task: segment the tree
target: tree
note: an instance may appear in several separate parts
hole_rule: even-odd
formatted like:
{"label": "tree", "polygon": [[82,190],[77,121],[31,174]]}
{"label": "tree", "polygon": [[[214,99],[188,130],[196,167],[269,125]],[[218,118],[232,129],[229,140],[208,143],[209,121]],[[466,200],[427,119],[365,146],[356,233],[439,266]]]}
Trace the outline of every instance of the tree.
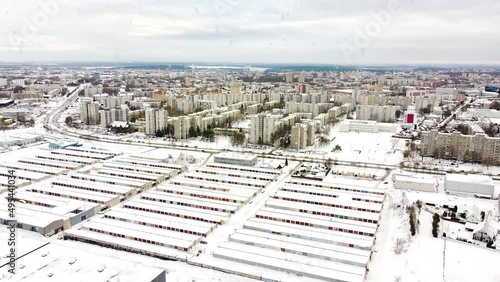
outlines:
{"label": "tree", "polygon": [[212,142],[216,141],[215,140],[215,133],[212,128],[208,128],[202,132],[202,139]]}
{"label": "tree", "polygon": [[25,88],[21,86],[17,85],[19,86],[15,86],[13,90],[13,91],[15,94],[24,92]]}
{"label": "tree", "polygon": [[403,157],[406,158],[408,158],[410,156],[411,152],[410,150],[405,150],[403,153]]}
{"label": "tree", "polygon": [[340,145],[339,144],[335,145],[333,152],[334,151],[342,151],[342,149]]}
{"label": "tree", "polygon": [[134,115],[130,120],[131,123],[135,123],[137,119]]}
{"label": "tree", "polygon": [[470,129],[468,125],[464,124],[460,124],[456,127],[456,131],[457,130],[463,135],[469,135]]}
{"label": "tree", "polygon": [[201,136],[202,134],[201,130],[199,126],[197,126],[196,130],[196,134],[197,136]]}
{"label": "tree", "polygon": [[327,161],[326,159],[324,165],[329,168],[331,168],[333,164],[333,162],[332,158],[328,158]]}
{"label": "tree", "polygon": [[288,166],[289,162],[288,164],[288,159],[286,158],[285,162],[285,166]]}
{"label": "tree", "polygon": [[481,220],[484,221],[485,219],[485,215],[486,215],[485,211],[481,211]]}
{"label": "tree", "polygon": [[163,130],[159,129],[155,132],[155,136],[158,137],[164,137],[165,135],[165,131]]}
{"label": "tree", "polygon": [[235,132],[233,135],[233,144],[236,145],[242,145],[245,141],[246,136],[245,135],[243,132]]}
{"label": "tree", "polygon": [[191,126],[188,131],[188,135],[190,138],[195,137],[197,137],[196,131],[194,127],[192,126]]}
{"label": "tree", "polygon": [[443,117],[446,118],[450,117],[452,114],[452,112],[448,109],[447,109],[443,111]]}
{"label": "tree", "polygon": [[73,118],[69,116],[68,115],[65,119],[65,124],[69,126],[73,123]]}
{"label": "tree", "polygon": [[417,219],[416,218],[416,209],[414,205],[412,205],[410,209],[409,215],[410,227],[410,231],[412,236],[415,236],[416,232]]}
{"label": "tree", "polygon": [[420,200],[419,199],[416,203],[419,210],[420,211],[423,205],[423,202]]}
{"label": "tree", "polygon": [[486,247],[489,248],[496,249],[496,247],[494,247],[493,243],[495,243],[491,240],[487,243]]}
{"label": "tree", "polygon": [[330,144],[330,140],[326,137],[325,136],[321,136],[319,139],[319,144],[322,145],[328,145]]}
{"label": "tree", "polygon": [[432,229],[432,233],[433,237],[437,238],[438,236],[439,227],[440,217],[436,212],[433,216]]}
{"label": "tree", "polygon": [[458,207],[456,204],[453,209],[454,214],[455,213],[458,212]]}
{"label": "tree", "polygon": [[489,109],[490,107],[490,109],[494,109],[498,111],[500,111],[500,103],[497,101],[493,101],[490,105]]}
{"label": "tree", "polygon": [[133,83],[128,83],[126,86],[126,87],[125,91],[129,92],[133,90],[135,88],[135,84]]}
{"label": "tree", "polygon": [[398,119],[400,118],[402,113],[401,110],[397,109],[399,110],[396,110],[395,114],[395,118]]}

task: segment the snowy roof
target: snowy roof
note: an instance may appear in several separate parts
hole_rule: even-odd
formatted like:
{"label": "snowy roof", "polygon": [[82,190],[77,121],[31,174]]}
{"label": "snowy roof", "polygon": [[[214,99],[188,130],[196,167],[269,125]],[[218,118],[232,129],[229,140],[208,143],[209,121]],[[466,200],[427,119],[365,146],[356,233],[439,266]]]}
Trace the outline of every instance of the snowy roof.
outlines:
{"label": "snowy roof", "polygon": [[118,121],[114,121],[111,125],[111,127],[121,127],[125,128],[130,126],[129,125],[128,122]]}
{"label": "snowy roof", "polygon": [[134,164],[111,162],[113,163],[102,163],[103,167],[110,168],[114,168],[122,170],[135,171],[139,172],[144,171],[144,172],[148,171],[150,173],[161,174],[166,175],[164,174],[169,174],[173,171],[175,170],[172,169],[160,168],[139,164],[134,165]]}
{"label": "snowy roof", "polygon": [[[38,227],[45,228],[57,221],[60,221],[62,226],[63,217],[61,216],[46,213],[42,211],[29,209],[27,205],[16,204],[16,220],[20,223]],[[2,199],[0,203],[0,218],[7,220],[11,219],[7,217],[8,213],[7,203],[3,202],[7,200]]]}
{"label": "snowy roof", "polygon": [[133,187],[141,187],[152,182],[144,180],[136,179],[132,179],[121,177],[110,176],[102,174],[100,174],[76,172],[76,173],[72,175],[72,178],[75,179],[88,180],[98,182],[103,182],[105,183],[121,185]]}
{"label": "snowy roof", "polygon": [[475,175],[471,174],[467,175],[459,174],[446,174],[446,181],[458,182],[467,183],[471,183],[487,185],[494,185],[494,183],[491,177],[483,175]]}
{"label": "snowy roof", "polygon": [[[97,183],[92,181],[80,180],[65,178],[59,178],[61,179],[56,179],[52,181],[52,185],[69,187],[67,185],[75,186],[77,190],[104,191],[98,193],[103,193],[119,195],[125,195],[135,189],[131,187],[115,184],[109,184]],[[70,187],[73,188],[75,187]]]}
{"label": "snowy roof", "polygon": [[310,187],[299,185],[287,183],[282,190],[292,192],[296,192],[300,193],[307,192],[304,194],[318,195],[332,196],[336,198],[339,197],[359,198],[368,199],[374,201],[378,201],[382,202],[384,200],[384,196],[380,195],[366,193],[352,192],[338,190],[313,187]]}
{"label": "snowy roof", "polygon": [[[41,240],[29,238],[23,238],[21,246],[25,245],[25,242],[37,241],[42,248],[36,249],[39,246],[31,246],[18,260],[18,265],[22,265],[24,268],[16,267],[16,275],[12,276],[13,280],[18,281],[85,281],[102,282],[107,281],[136,282],[149,282],[161,274],[164,270],[150,267],[141,263],[124,261],[110,256],[98,255],[91,252],[86,252],[82,251],[77,248],[69,248],[55,244],[46,244]],[[8,282],[10,277],[6,277]]]}
{"label": "snowy roof", "polygon": [[171,183],[178,185],[193,187],[206,188],[217,191],[225,191],[223,192],[235,191],[240,192],[245,195],[249,194],[254,195],[258,189],[254,187],[233,184],[219,183],[215,182],[211,182],[200,180],[178,177],[180,178],[172,178]]}
{"label": "snowy roof", "polygon": [[173,192],[178,194],[181,193],[181,194],[185,193],[188,195],[193,195],[205,197],[224,198],[230,199],[238,201],[246,201],[252,195],[246,194],[238,193],[238,190],[233,190],[233,193],[227,192],[223,192],[215,190],[204,189],[202,188],[189,187],[178,185],[160,185],[157,189],[160,191],[166,191]]}
{"label": "snowy roof", "polygon": [[436,184],[436,180],[433,178],[416,177],[407,175],[397,175],[396,174],[395,179],[400,181],[415,182],[425,184]]}
{"label": "snowy roof", "polygon": [[269,181],[271,181],[275,178],[272,175],[253,172],[249,172],[241,171],[236,172],[233,170],[215,168],[207,167],[203,167],[201,168],[197,168],[196,170],[197,172],[206,173],[210,173],[227,175],[231,176],[232,175],[238,175],[239,177],[250,178],[264,178]]}
{"label": "snowy roof", "polygon": [[489,221],[484,224],[484,226],[479,230],[474,232],[482,232],[487,234],[492,238],[497,234],[498,228],[491,222]]}
{"label": "snowy roof", "polygon": [[158,192],[151,191],[141,195],[141,198],[145,199],[146,198],[150,198],[155,199],[159,201],[173,202],[182,203],[188,206],[199,207],[197,206],[204,207],[208,207],[212,208],[221,209],[234,212],[237,211],[240,205],[235,203],[212,200],[204,198],[194,197],[170,193]]}
{"label": "snowy roof", "polygon": [[220,158],[234,159],[247,160],[253,160],[258,157],[253,155],[247,154],[239,154],[233,153],[223,152],[216,155],[215,156],[215,157]]}
{"label": "snowy roof", "polygon": [[199,218],[203,219],[207,222],[219,223],[227,218],[227,213],[209,210],[204,210],[187,206],[183,206],[140,199],[133,199],[124,203],[124,207],[145,210],[149,210],[158,211],[167,214],[179,215],[180,217],[187,218]]}

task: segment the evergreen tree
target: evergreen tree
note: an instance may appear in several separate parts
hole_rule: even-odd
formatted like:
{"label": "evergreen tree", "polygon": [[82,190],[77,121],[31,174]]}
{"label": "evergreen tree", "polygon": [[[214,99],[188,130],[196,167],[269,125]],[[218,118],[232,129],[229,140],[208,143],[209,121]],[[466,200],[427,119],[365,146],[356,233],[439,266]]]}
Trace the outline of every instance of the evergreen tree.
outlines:
{"label": "evergreen tree", "polygon": [[416,226],[417,222],[416,217],[416,210],[415,206],[411,206],[410,211],[409,217],[410,221],[410,231],[412,236],[415,236],[416,232]]}
{"label": "evergreen tree", "polygon": [[438,236],[439,225],[440,219],[440,217],[436,212],[433,216],[432,229],[432,233],[435,238],[439,237]]}
{"label": "evergreen tree", "polygon": [[188,131],[188,134],[190,138],[192,137],[196,137],[196,129],[195,131],[194,127],[191,126]]}

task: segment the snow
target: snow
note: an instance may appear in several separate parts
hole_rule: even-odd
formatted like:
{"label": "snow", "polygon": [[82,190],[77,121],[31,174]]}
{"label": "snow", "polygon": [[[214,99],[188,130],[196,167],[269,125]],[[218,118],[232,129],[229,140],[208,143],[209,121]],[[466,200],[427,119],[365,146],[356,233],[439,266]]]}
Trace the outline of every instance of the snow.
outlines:
{"label": "snow", "polygon": [[[391,133],[373,133],[339,132],[339,123],[332,127],[328,138],[332,141],[328,145],[324,146],[317,143],[314,147],[309,147],[304,150],[285,150],[281,151],[283,155],[287,156],[306,157],[313,155],[325,159],[332,158],[333,160],[372,163],[377,164],[381,163],[387,165],[398,165],[403,159],[402,151],[405,151],[405,139],[393,138]],[[340,145],[342,150],[333,152],[335,145]]]}
{"label": "snow", "polygon": [[[33,274],[23,280],[18,276],[8,276],[4,270],[0,274],[0,279],[7,281],[48,281],[48,272],[55,273],[50,279],[52,281],[80,281],[84,282],[91,281],[99,282],[138,281],[151,281],[152,275],[158,271],[166,270],[166,281],[187,282],[204,282],[219,281],[250,282],[254,280],[209,269],[197,267],[180,262],[170,261],[112,249],[75,241],[61,241],[54,237],[46,238],[36,233],[17,229],[18,257],[47,243],[45,252],[32,253],[34,256],[26,260],[20,259],[17,269],[24,265],[23,270]],[[0,241],[5,242],[8,235],[6,228],[1,228],[0,233]],[[75,268],[68,263],[76,258]],[[112,275],[107,276],[111,272],[118,275],[114,279],[110,279]],[[0,263],[6,263],[3,253],[0,259]],[[103,266],[107,266],[102,273],[96,271]],[[48,256],[41,257],[42,253]],[[44,264],[48,267],[42,268]]]}
{"label": "snow", "polygon": [[472,175],[452,174],[447,174],[446,176],[446,180],[451,182],[470,183],[480,184],[487,185],[493,185],[493,181],[492,181],[491,177],[486,176],[482,175]]}
{"label": "snow", "polygon": [[[443,204],[459,204],[477,205],[485,209],[494,209],[497,204],[495,201],[452,196],[441,193],[407,192],[392,189],[392,184],[389,180],[387,197],[383,209],[380,224],[376,237],[373,254],[366,280],[368,282],[405,281],[446,281],[458,282],[481,281],[500,281],[500,269],[497,264],[500,259],[500,252],[487,249],[483,246],[478,246],[440,237],[434,238],[431,231],[432,213],[423,208],[418,216],[420,223],[416,237],[410,237],[409,218],[404,206],[419,199],[428,202]],[[451,225],[456,224],[455,228],[461,226],[463,230],[464,225],[448,222],[440,221],[441,230],[449,230]],[[404,241],[401,254],[395,253],[397,239]]]}

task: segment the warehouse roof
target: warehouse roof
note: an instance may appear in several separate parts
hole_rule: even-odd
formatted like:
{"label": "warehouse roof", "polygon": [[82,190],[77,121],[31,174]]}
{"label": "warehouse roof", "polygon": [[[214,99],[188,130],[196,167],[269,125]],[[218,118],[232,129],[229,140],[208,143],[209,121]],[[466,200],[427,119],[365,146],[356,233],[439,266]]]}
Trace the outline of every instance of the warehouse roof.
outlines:
{"label": "warehouse roof", "polygon": [[468,174],[470,175],[458,174],[447,174],[446,177],[446,181],[458,182],[467,183],[471,183],[487,185],[494,185],[494,183],[491,177],[483,175],[474,175]]}
{"label": "warehouse roof", "polygon": [[395,178],[396,180],[401,181],[413,182],[417,183],[428,184],[432,184],[432,185],[436,184],[436,180],[433,178],[416,177],[407,175],[396,175]]}

